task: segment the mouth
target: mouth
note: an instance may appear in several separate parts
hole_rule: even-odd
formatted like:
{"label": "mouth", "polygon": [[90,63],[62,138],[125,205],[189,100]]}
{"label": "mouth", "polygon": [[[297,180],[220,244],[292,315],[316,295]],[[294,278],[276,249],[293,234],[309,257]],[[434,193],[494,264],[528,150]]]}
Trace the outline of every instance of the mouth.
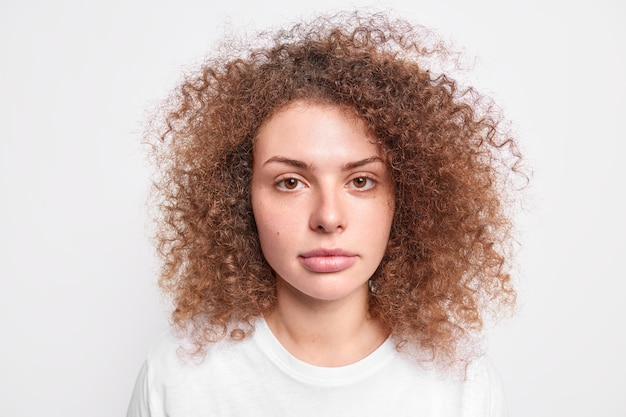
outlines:
{"label": "mouth", "polygon": [[341,249],[316,249],[305,253],[304,253],[299,256],[301,262],[307,270],[319,273],[326,273],[339,272],[348,268],[356,262],[357,258],[357,254]]}

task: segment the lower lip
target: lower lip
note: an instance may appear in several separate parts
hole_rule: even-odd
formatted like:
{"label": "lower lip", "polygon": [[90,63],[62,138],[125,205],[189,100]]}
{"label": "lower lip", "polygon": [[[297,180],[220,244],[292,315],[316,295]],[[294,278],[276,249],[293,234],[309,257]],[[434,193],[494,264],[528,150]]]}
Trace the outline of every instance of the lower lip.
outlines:
{"label": "lower lip", "polygon": [[304,264],[305,268],[313,272],[325,273],[338,272],[346,269],[353,265],[357,260],[356,256],[315,256],[311,257],[300,257],[301,262]]}

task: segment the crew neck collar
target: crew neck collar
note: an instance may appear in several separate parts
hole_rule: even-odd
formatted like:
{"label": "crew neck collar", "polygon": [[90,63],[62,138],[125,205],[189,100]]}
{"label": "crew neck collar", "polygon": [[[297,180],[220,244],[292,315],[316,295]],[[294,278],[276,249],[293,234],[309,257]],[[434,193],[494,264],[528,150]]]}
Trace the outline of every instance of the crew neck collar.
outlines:
{"label": "crew neck collar", "polygon": [[336,367],[327,367],[312,365],[297,358],[287,351],[272,332],[264,318],[260,318],[256,323],[255,339],[259,348],[272,362],[284,372],[296,379],[310,384],[327,386],[331,385],[336,386],[351,384],[366,378],[385,366],[393,358],[396,352],[394,344],[389,337],[374,351],[364,358],[352,364]]}

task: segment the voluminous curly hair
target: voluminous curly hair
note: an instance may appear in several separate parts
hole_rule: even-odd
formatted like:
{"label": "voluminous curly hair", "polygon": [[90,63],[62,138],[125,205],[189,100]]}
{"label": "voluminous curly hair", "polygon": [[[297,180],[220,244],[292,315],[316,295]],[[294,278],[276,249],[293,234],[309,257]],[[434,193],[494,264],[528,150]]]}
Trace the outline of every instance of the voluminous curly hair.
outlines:
{"label": "voluminous curly hair", "polygon": [[241,339],[251,332],[254,319],[272,311],[276,301],[275,278],[261,251],[250,200],[252,153],[257,131],[270,115],[294,100],[337,105],[354,111],[381,145],[395,185],[395,212],[387,253],[372,279],[374,290],[370,297],[370,313],[383,321],[398,344],[411,347],[441,361],[458,359],[460,340],[481,330],[485,313],[513,305],[516,296],[509,277],[511,222],[507,210],[511,172],[516,174],[520,156],[515,142],[502,127],[500,116],[488,100],[445,75],[429,70],[427,64],[451,57],[427,29],[381,14],[363,15],[357,12],[326,16],[273,33],[261,33],[246,47],[231,40],[183,81],[162,108],[161,125],[150,137],[159,175],[155,182],[159,208],[157,242],[163,264],[159,284],[176,306],[171,317],[175,326],[187,332],[200,352],[211,342],[227,337]]}

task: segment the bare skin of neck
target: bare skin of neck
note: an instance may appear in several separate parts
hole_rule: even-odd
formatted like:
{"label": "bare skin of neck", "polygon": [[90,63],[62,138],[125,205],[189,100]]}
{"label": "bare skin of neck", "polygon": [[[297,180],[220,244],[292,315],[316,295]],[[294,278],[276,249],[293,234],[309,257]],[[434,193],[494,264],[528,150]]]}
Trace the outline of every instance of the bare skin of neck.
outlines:
{"label": "bare skin of neck", "polygon": [[368,313],[368,288],[366,284],[344,299],[335,301],[326,301],[313,299],[299,292],[284,282],[279,281],[277,286],[278,296],[277,308],[265,317],[269,328],[283,346],[295,357],[307,363],[318,366],[335,367],[347,365],[363,359],[379,347],[388,338],[388,332],[380,320],[371,317]]}

